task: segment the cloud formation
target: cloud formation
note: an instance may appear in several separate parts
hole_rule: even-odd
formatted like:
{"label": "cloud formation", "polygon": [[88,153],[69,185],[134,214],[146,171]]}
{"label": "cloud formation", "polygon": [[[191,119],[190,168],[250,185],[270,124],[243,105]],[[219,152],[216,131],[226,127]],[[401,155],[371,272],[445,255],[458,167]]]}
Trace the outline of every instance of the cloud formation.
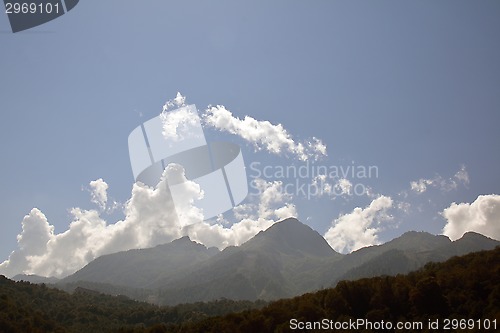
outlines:
{"label": "cloud formation", "polygon": [[500,240],[500,195],[493,194],[489,195],[480,195],[473,203],[453,203],[441,213],[447,222],[443,229],[443,234],[454,240],[461,238],[463,234],[469,231],[473,231],[495,239]]}
{"label": "cloud formation", "polygon": [[246,115],[243,120],[233,116],[233,114],[222,105],[208,108],[203,115],[204,123],[220,131],[224,131],[239,136],[248,142],[254,145],[257,150],[264,149],[273,154],[279,155],[288,153],[303,161],[305,161],[311,158],[318,159],[327,155],[326,147],[321,140],[313,137],[312,140],[304,142],[295,142],[292,137],[281,124],[275,125],[267,121],[260,121]]}
{"label": "cloud formation", "polygon": [[160,116],[163,126],[162,133],[165,139],[176,142],[186,138],[196,136],[201,128],[200,119],[196,111],[185,108],[180,108],[175,110],[162,112]]}
{"label": "cloud formation", "polygon": [[165,112],[174,108],[178,108],[184,106],[185,104],[186,97],[184,96],[179,92],[177,92],[175,99],[167,100],[163,106],[163,112]]}
{"label": "cloud formation", "polygon": [[[312,180],[311,184],[316,190],[316,194],[318,197],[327,196],[331,197],[333,199],[340,197],[346,198],[351,197],[355,194],[353,190],[354,185],[351,181],[346,178],[336,178],[330,181],[326,174],[321,174],[315,176]],[[356,193],[356,195],[365,195],[369,196],[368,187],[362,184],[359,185],[363,185],[363,193]]]}
{"label": "cloud formation", "polygon": [[[90,182],[91,201],[98,206],[100,210],[75,208],[70,209],[72,221],[66,231],[56,234],[53,227],[39,209],[35,208],[22,220],[23,231],[18,235],[18,247],[0,266],[0,273],[10,276],[21,273],[63,277],[76,271],[98,256],[130,249],[152,247],[187,235],[193,240],[222,249],[231,245],[240,245],[262,230],[266,229],[278,220],[297,215],[296,207],[290,203],[292,198],[283,191],[283,185],[281,181],[268,182],[258,178],[253,180],[253,186],[259,192],[244,204],[233,208],[233,214],[238,223],[231,223],[220,216],[215,222],[204,221],[203,211],[196,207],[196,202],[204,195],[197,184],[186,179],[182,165],[169,164],[165,170],[158,185],[153,188],[138,182],[133,185],[130,199],[122,206],[125,218],[115,223],[109,223],[101,215],[120,207],[116,202],[108,208],[108,184],[101,178]],[[260,149],[276,154],[289,154],[301,160],[326,156],[326,146],[318,139],[296,143],[282,125],[274,125],[267,121],[258,121],[248,116],[243,120],[236,118],[221,105],[206,110],[202,121],[213,128],[240,136]],[[191,133],[193,126],[201,129],[200,119],[197,112],[185,107],[185,97],[178,92],[176,98],[166,102],[161,115],[163,135],[172,141],[180,140]],[[176,203],[174,207],[168,187],[169,179],[177,179],[182,188],[176,187]]]}
{"label": "cloud formation", "polygon": [[98,179],[90,182],[89,185],[91,189],[90,194],[91,192],[91,202],[92,202],[99,206],[103,211],[106,207],[108,199],[107,192],[109,185],[105,182],[104,182],[102,178]]}
{"label": "cloud formation", "polygon": [[237,206],[233,209],[233,213],[236,220],[241,221],[228,228],[224,226],[231,223],[220,216],[216,224],[211,225],[206,222],[195,224],[188,227],[187,234],[194,240],[209,246],[214,246],[220,249],[233,245],[238,246],[242,244],[261,231],[266,229],[276,222],[289,217],[298,217],[295,205],[290,204],[291,196],[284,192],[280,181],[268,182],[261,179],[254,179],[252,186],[259,189],[259,195],[250,197],[257,201],[247,203]]}
{"label": "cloud formation", "polygon": [[328,243],[338,252],[346,253],[354,251],[366,246],[375,245],[380,243],[377,233],[382,230],[381,223],[393,219],[387,212],[393,205],[393,201],[390,197],[384,196],[379,196],[370,203],[370,205],[364,208],[357,207],[350,213],[340,216],[332,222],[332,226],[327,231],[324,236]]}
{"label": "cloud formation", "polygon": [[[21,273],[63,277],[76,271],[98,256],[130,249],[152,247],[187,235],[193,240],[222,249],[230,245],[239,245],[283,218],[297,215],[294,205],[285,202],[291,198],[282,193],[280,182],[266,182],[258,178],[256,186],[260,188],[260,195],[255,197],[254,201],[236,208],[241,221],[228,226],[228,221],[217,221],[213,224],[204,221],[202,210],[196,207],[196,202],[202,195],[198,184],[185,179],[183,167],[171,163],[165,170],[157,187],[151,188],[139,182],[133,185],[131,195],[124,208],[125,218],[113,224],[107,223],[97,210],[71,209],[72,221],[66,231],[58,234],[54,233],[54,228],[39,209],[33,208],[29,214],[25,216],[22,222],[22,231],[18,237],[18,249],[12,252],[9,259],[0,264],[0,273],[11,276]],[[177,202],[175,208],[170,199],[166,181],[172,177],[184,179],[182,207]],[[107,188],[104,181],[93,181],[91,188],[102,189]]]}
{"label": "cloud formation", "polygon": [[426,192],[429,187],[436,188],[443,191],[449,191],[455,189],[460,185],[469,185],[469,176],[465,167],[466,166],[461,166],[460,170],[458,170],[452,178],[446,179],[439,175],[437,175],[433,178],[427,179],[422,178],[416,181],[410,182],[410,186],[411,190],[415,192],[420,194]]}

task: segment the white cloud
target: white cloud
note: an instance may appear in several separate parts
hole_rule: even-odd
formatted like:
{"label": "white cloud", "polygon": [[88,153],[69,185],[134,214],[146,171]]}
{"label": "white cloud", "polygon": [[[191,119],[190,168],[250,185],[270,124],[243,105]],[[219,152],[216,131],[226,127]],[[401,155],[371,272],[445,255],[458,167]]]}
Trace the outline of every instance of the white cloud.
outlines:
{"label": "white cloud", "polygon": [[21,223],[22,225],[22,231],[17,237],[18,245],[18,249],[12,252],[9,259],[0,264],[0,272],[8,276],[12,276],[21,272],[28,266],[29,267],[31,258],[37,254],[46,252],[47,243],[53,235],[54,227],[49,224],[44,214],[38,208],[33,208],[29,214],[24,217]]}
{"label": "white cloud", "polygon": [[335,186],[335,188],[339,191],[340,195],[351,195],[352,193],[352,184],[348,179],[342,178],[341,177]]}
{"label": "white cloud", "polygon": [[91,201],[97,205],[102,209],[104,210],[106,207],[108,199],[107,192],[109,185],[105,182],[104,182],[102,178],[98,179],[90,182],[89,184],[91,189],[90,194],[91,192]]}
{"label": "white cloud", "polygon": [[199,118],[197,112],[187,108],[180,108],[175,110],[162,112],[160,116],[163,126],[162,134],[167,140],[178,141],[186,139],[186,138],[196,136],[201,129],[200,119]]}
{"label": "white cloud", "polygon": [[70,209],[73,220],[66,231],[54,235],[54,229],[40,211],[35,208],[23,221],[23,231],[18,237],[18,249],[13,252],[7,260],[0,264],[0,272],[11,275],[15,273],[28,273],[46,276],[64,276],[74,272],[98,256],[123,250],[149,247],[168,242],[181,236],[183,227],[188,224],[201,222],[203,218],[201,210],[193,206],[193,202],[200,196],[199,186],[189,181],[185,181],[185,207],[175,207],[182,210],[182,214],[177,214],[169,197],[166,179],[170,176],[183,177],[183,169],[175,165],[169,165],[164,172],[162,179],[156,188],[151,188],[141,183],[137,183],[133,185],[131,197],[125,206],[125,219],[119,221],[114,224],[109,224],[102,218],[97,210],[86,210],[78,208]]}
{"label": "white cloud", "polygon": [[308,146],[309,146],[311,151],[315,152],[321,156],[327,156],[327,148],[325,144],[319,139],[315,137],[313,137],[312,140],[312,142],[308,142]]}
{"label": "white cloud", "polygon": [[294,205],[286,205],[282,207],[276,207],[284,202],[291,200],[291,195],[283,191],[283,183],[279,181],[268,182],[261,179],[254,179],[252,182],[252,186],[258,190],[260,202],[258,206],[257,215],[258,217],[266,219],[272,218],[276,216],[276,209],[280,209],[280,216],[276,217],[280,218],[285,214],[289,215],[284,217],[297,216],[297,213]]}
{"label": "white cloud", "polygon": [[[321,174],[315,176],[312,181],[311,185],[316,188],[316,192],[318,197],[325,196],[330,196],[333,200],[337,197],[348,197],[353,195],[353,185],[351,181],[345,178],[341,178],[337,180],[330,182],[325,174]],[[366,192],[362,194],[367,194]]]}
{"label": "white cloud", "polygon": [[411,204],[408,202],[402,201],[398,201],[396,205],[397,209],[401,211],[405,214],[409,214],[409,213],[411,209]]}
{"label": "white cloud", "polygon": [[0,264],[0,273],[10,276],[20,273],[38,274],[44,276],[52,276],[63,277],[76,271],[98,256],[128,249],[152,247],[187,235],[193,240],[222,249],[230,245],[240,245],[260,231],[266,229],[278,220],[296,215],[295,206],[285,202],[290,198],[281,192],[281,184],[277,182],[266,182],[259,179],[257,186],[261,191],[256,202],[243,205],[236,209],[241,220],[228,227],[220,217],[213,226],[204,220],[202,211],[194,205],[201,195],[199,186],[195,183],[184,179],[183,204],[182,208],[177,201],[175,208],[169,198],[167,187],[167,179],[174,177],[184,177],[183,168],[177,165],[171,164],[166,169],[157,187],[152,188],[140,183],[133,184],[131,196],[124,208],[125,218],[113,224],[108,224],[100,215],[100,211],[75,208],[70,210],[73,220],[66,231],[56,234],[43,213],[35,207],[22,221],[22,231],[18,238],[18,249],[12,252],[9,259]]}
{"label": "white cloud", "polygon": [[456,172],[454,176],[448,179],[446,179],[439,175],[437,175],[433,178],[427,179],[422,178],[416,181],[410,182],[410,186],[411,190],[420,194],[426,192],[430,186],[431,187],[436,188],[443,191],[449,191],[458,188],[459,185],[469,185],[469,176],[465,166],[462,165],[460,169]]}
{"label": "white cloud", "polygon": [[232,134],[237,135],[252,144],[258,149],[266,149],[268,152],[279,155],[289,153],[304,161],[313,158],[317,159],[326,155],[326,146],[318,139],[314,137],[312,141],[295,143],[292,137],[281,124],[275,125],[267,121],[259,121],[249,116],[245,116],[243,120],[233,116],[233,114],[223,106],[218,105],[214,107],[210,107],[206,110],[203,118],[205,123],[221,131],[225,131]]}
{"label": "white cloud", "polygon": [[185,103],[186,97],[184,96],[179,92],[177,92],[176,96],[174,99],[166,101],[163,107],[163,112],[165,112],[169,110],[169,109],[183,107],[181,106],[185,106]]}
{"label": "white cloud", "polygon": [[340,216],[332,222],[332,225],[324,236],[328,243],[338,252],[349,252],[354,251],[363,247],[378,244],[379,242],[377,233],[381,230],[381,223],[393,218],[388,214],[388,210],[393,206],[393,201],[390,197],[384,196],[380,196],[372,201],[369,206],[363,208],[357,207],[350,213]]}
{"label": "white cloud", "polygon": [[414,192],[422,193],[426,191],[428,185],[432,185],[434,182],[434,180],[428,179],[421,179],[419,180],[410,182],[411,190],[416,191]]}
{"label": "white cloud", "polygon": [[233,210],[234,217],[240,221],[227,228],[223,226],[230,223],[218,217],[218,223],[214,225],[210,225],[206,222],[192,225],[187,227],[188,231],[187,233],[192,239],[209,246],[215,246],[221,249],[232,245],[237,246],[242,244],[261,231],[266,229],[276,222],[289,217],[298,217],[295,205],[290,204],[291,196],[283,191],[282,182],[278,181],[268,182],[258,178],[253,180],[252,187],[257,190],[257,195],[251,196],[258,201],[243,204],[235,207]]}
{"label": "white cloud", "polygon": [[489,195],[480,195],[473,203],[461,203],[459,204],[453,203],[441,213],[447,222],[443,229],[443,234],[454,240],[461,238],[463,234],[469,231],[477,232],[494,239],[500,240],[500,195],[493,194]]}
{"label": "white cloud", "polygon": [[[253,187],[258,190],[258,195],[253,197],[254,201],[236,207],[233,211],[237,223],[231,224],[220,215],[212,224],[204,220],[202,209],[196,208],[196,201],[204,195],[197,183],[186,180],[183,168],[177,165],[168,165],[157,187],[153,188],[138,182],[133,185],[130,199],[123,206],[125,218],[115,223],[109,223],[100,215],[115,209],[119,204],[115,202],[108,208],[108,185],[102,178],[90,182],[91,201],[99,206],[99,210],[85,210],[77,207],[71,209],[72,221],[66,231],[56,234],[43,213],[35,208],[22,221],[23,230],[18,237],[18,247],[0,266],[0,273],[11,276],[20,273],[62,277],[72,273],[99,256],[128,249],[151,247],[187,235],[196,241],[222,249],[230,245],[240,245],[262,230],[266,229],[278,220],[297,215],[296,207],[291,203],[291,197],[283,191],[283,185],[281,181],[267,182],[261,179],[254,179]],[[236,118],[222,106],[207,109],[204,119],[206,123],[219,130],[238,135],[258,147],[276,154],[289,153],[302,160],[326,156],[326,146],[318,139],[313,137],[311,141],[296,143],[281,124],[274,125],[267,121],[258,121],[248,116],[243,120]],[[175,99],[166,102],[161,115],[163,123],[163,135],[170,139],[179,140],[191,133],[189,126],[201,127],[197,113],[185,108],[185,97],[178,93]],[[176,191],[176,206],[172,202],[168,188],[168,179],[181,178],[182,190]]]}

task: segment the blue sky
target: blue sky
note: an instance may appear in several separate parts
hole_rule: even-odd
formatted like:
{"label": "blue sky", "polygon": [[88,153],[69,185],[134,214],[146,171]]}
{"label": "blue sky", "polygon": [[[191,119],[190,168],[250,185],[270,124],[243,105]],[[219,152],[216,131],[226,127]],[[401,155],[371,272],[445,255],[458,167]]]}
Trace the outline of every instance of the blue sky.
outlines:
{"label": "blue sky", "polygon": [[[61,18],[24,32],[12,34],[6,15],[0,15],[0,110],[2,117],[0,136],[1,170],[4,178],[0,193],[1,226],[0,241],[0,261],[4,261],[17,246],[16,236],[21,232],[21,222],[34,206],[42,211],[57,234],[66,231],[73,218],[68,211],[71,207],[94,208],[89,199],[89,182],[101,178],[109,185],[108,195],[119,203],[128,200],[134,182],[128,154],[127,139],[130,132],[143,122],[160,114],[163,104],[179,91],[202,111],[209,105],[224,105],[237,118],[249,117],[282,125],[295,140],[302,142],[317,136],[328,148],[328,157],[321,164],[377,166],[379,177],[362,181],[373,190],[373,196],[351,196],[339,198],[292,198],[300,219],[324,235],[334,220],[358,207],[365,208],[379,196],[392,197],[392,221],[378,232],[378,241],[386,241],[408,230],[422,230],[440,234],[447,221],[440,213],[454,202],[472,203],[481,195],[499,194],[500,182],[498,145],[500,141],[500,3],[496,1],[219,1],[161,1],[135,2],[86,0]],[[301,165],[291,156],[275,156],[259,150],[237,137],[226,135],[242,146],[246,164],[257,161],[264,165]],[[410,183],[422,179],[435,180],[424,193],[412,192]],[[453,177],[463,166],[470,181],[465,182]],[[105,217],[108,223],[124,218],[119,211]],[[221,134],[214,130],[207,133],[209,139]],[[396,208],[397,203],[406,203],[406,211]],[[497,212],[496,200],[491,211]]]}

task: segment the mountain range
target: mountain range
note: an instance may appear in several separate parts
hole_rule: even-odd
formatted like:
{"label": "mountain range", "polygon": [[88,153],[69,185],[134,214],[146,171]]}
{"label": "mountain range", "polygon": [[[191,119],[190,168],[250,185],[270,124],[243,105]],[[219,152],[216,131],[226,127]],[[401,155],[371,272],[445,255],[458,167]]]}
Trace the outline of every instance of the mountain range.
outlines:
{"label": "mountain range", "polygon": [[[440,262],[454,256],[495,248],[500,242],[472,232],[467,233],[460,239],[453,242],[445,236],[437,236],[424,232],[408,232],[397,238],[382,245],[366,247],[346,255],[335,252],[320,234],[294,218],[289,218],[275,224],[238,247],[229,247],[221,251],[215,248],[208,248],[185,237],[152,248],[120,252],[99,257],[75,273],[55,283],[58,288],[69,290],[82,287],[110,294],[121,294],[137,299],[168,305],[225,298],[236,300],[271,300],[295,296],[320,289],[334,286],[338,281],[383,275],[393,275],[407,273],[423,266],[429,261]],[[33,282],[44,282],[41,277],[25,276],[15,276],[14,280],[27,280]],[[55,281],[44,281],[51,284]]]}

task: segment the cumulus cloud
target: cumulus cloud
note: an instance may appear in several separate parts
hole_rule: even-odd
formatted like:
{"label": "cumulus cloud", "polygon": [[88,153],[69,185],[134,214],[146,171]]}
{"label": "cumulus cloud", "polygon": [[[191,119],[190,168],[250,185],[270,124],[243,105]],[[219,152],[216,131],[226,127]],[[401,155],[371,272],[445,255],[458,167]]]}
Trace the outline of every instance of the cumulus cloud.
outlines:
{"label": "cumulus cloud", "polygon": [[246,115],[243,120],[233,116],[233,114],[223,106],[217,105],[218,106],[208,108],[203,117],[204,123],[218,130],[227,132],[239,136],[253,145],[258,149],[264,149],[271,153],[279,155],[286,153],[292,154],[301,160],[305,161],[311,158],[319,159],[321,157],[326,156],[326,146],[318,139],[314,137],[311,141],[303,142],[295,142],[292,137],[281,124],[275,125],[267,121],[260,121]]}
{"label": "cumulus cloud", "polygon": [[[109,225],[100,215],[99,211],[74,208],[70,210],[73,220],[66,231],[54,235],[53,228],[48,222],[44,215],[37,209],[32,210],[23,220],[23,229],[18,238],[18,249],[13,252],[7,260],[0,264],[0,271],[7,274],[18,273],[28,273],[46,276],[64,276],[74,272],[98,256],[127,249],[149,247],[168,242],[181,236],[183,227],[203,220],[202,212],[192,204],[201,196],[198,185],[186,180],[184,207],[173,207],[167,185],[167,178],[172,176],[183,177],[183,169],[175,165],[170,165],[165,169],[162,179],[155,189],[138,182],[133,185],[131,197],[125,205],[125,219]],[[177,214],[176,208],[182,210],[182,214]],[[32,243],[37,246],[27,246]],[[101,185],[105,182],[96,182]]]}
{"label": "cumulus cloud", "polygon": [[[74,272],[98,256],[129,249],[152,247],[187,235],[193,240],[222,249],[228,246],[241,244],[279,220],[297,215],[296,207],[291,203],[291,197],[286,194],[280,181],[268,182],[258,178],[253,180],[252,186],[259,193],[244,204],[236,207],[233,211],[237,223],[231,223],[220,216],[214,221],[204,221],[203,211],[196,206],[197,201],[204,195],[197,183],[185,179],[184,169],[180,165],[170,164],[165,170],[158,185],[153,188],[139,182],[133,184],[130,199],[123,205],[124,219],[111,224],[100,215],[120,206],[115,202],[109,209],[108,185],[102,178],[90,182],[91,201],[98,206],[100,210],[75,208],[70,209],[72,220],[66,231],[56,234],[53,227],[41,211],[35,208],[22,220],[23,229],[18,238],[18,247],[0,266],[0,273],[10,276],[20,273],[62,277]],[[282,125],[274,125],[266,121],[258,121],[248,116],[243,120],[236,118],[221,105],[207,110],[203,118],[205,123],[219,130],[238,135],[258,147],[275,154],[288,153],[302,160],[326,156],[326,146],[316,137],[310,141],[296,143]],[[170,139],[179,140],[190,134],[189,127],[200,125],[198,114],[185,105],[185,97],[178,92],[176,98],[165,103],[161,116],[163,123],[163,135]],[[176,200],[174,205],[168,185],[172,179],[183,186],[176,186]]]}
{"label": "cumulus cloud", "polygon": [[275,181],[269,182],[258,178],[253,180],[251,185],[257,193],[251,196],[255,201],[236,206],[233,210],[234,217],[239,221],[228,228],[223,226],[231,223],[223,218],[218,218],[217,224],[211,225],[206,222],[192,225],[188,227],[188,233],[192,239],[209,246],[215,246],[221,249],[231,245],[237,246],[242,244],[261,231],[266,229],[276,222],[285,218],[298,216],[295,205],[289,202],[292,197],[283,190],[283,185],[281,181]]}
{"label": "cumulus cloud", "polygon": [[0,264],[0,272],[8,276],[12,276],[24,271],[24,268],[29,266],[32,257],[40,253],[46,252],[47,244],[53,235],[54,227],[49,224],[44,214],[38,208],[33,208],[29,214],[24,217],[21,223],[22,227],[22,231],[17,237],[18,245],[18,249],[12,252],[9,259],[11,259]]}
{"label": "cumulus cloud", "polygon": [[163,125],[162,134],[167,140],[178,141],[186,139],[186,138],[195,136],[201,128],[200,120],[196,111],[186,108],[180,108],[175,110],[162,112],[160,116]]}
{"label": "cumulus cloud", "polygon": [[455,173],[453,177],[446,179],[439,175],[437,175],[433,178],[426,179],[424,178],[418,179],[420,180],[410,182],[410,186],[411,190],[417,193],[422,193],[426,192],[429,187],[437,188],[443,191],[449,191],[455,189],[460,185],[469,185],[469,176],[465,166],[461,166],[460,170]]}
{"label": "cumulus cloud", "polygon": [[351,252],[366,246],[380,244],[377,233],[382,229],[381,223],[393,219],[387,212],[393,205],[393,201],[390,197],[384,196],[380,196],[372,201],[369,206],[363,208],[357,207],[350,213],[340,216],[332,222],[332,226],[327,231],[324,236],[328,243],[338,252]]}
{"label": "cumulus cloud", "polygon": [[105,209],[107,204],[108,199],[107,192],[109,185],[101,178],[98,179],[90,182],[89,185],[91,189],[90,194],[91,192],[91,201],[97,205],[102,209]]}
{"label": "cumulus cloud", "polygon": [[290,198],[283,193],[280,182],[268,182],[258,179],[255,186],[260,189],[260,195],[255,197],[255,201],[240,206],[236,209],[241,219],[237,224],[223,223],[220,218],[214,225],[204,220],[202,209],[196,208],[196,201],[203,196],[197,183],[184,179],[183,199],[174,206],[170,198],[167,185],[168,179],[185,177],[183,168],[172,163],[165,170],[161,180],[155,188],[149,187],[139,182],[133,185],[131,197],[124,206],[125,219],[109,225],[100,215],[100,211],[77,208],[71,209],[72,221],[65,232],[54,234],[54,228],[40,210],[35,208],[22,220],[22,231],[18,237],[18,249],[12,252],[9,259],[0,264],[0,273],[9,276],[21,273],[63,277],[76,271],[98,256],[128,249],[152,247],[187,235],[193,240],[222,249],[230,245],[240,245],[262,230],[266,229],[280,219],[297,215],[294,205],[286,202]]}
{"label": "cumulus cloud", "polygon": [[473,203],[453,203],[441,213],[447,222],[443,229],[443,234],[454,240],[461,238],[463,234],[469,231],[477,232],[494,239],[500,240],[500,195],[493,194],[489,195],[480,195]]}

